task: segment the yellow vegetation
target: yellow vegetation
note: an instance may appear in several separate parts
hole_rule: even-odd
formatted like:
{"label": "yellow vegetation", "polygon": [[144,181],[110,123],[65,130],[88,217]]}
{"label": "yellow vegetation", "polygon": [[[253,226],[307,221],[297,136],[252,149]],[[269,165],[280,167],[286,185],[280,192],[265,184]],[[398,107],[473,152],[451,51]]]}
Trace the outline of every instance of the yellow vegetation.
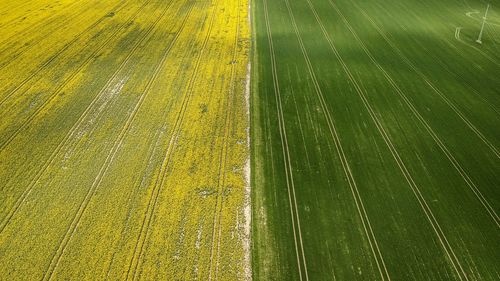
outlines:
{"label": "yellow vegetation", "polygon": [[188,0],[154,1],[62,1],[54,4],[49,1],[9,1],[0,4],[0,69],[0,180],[2,187],[0,198],[0,279],[88,280],[93,279],[193,280],[198,279],[229,280],[246,279],[249,273],[248,218],[244,208],[249,203],[245,169],[248,158],[248,121],[245,88],[250,43],[247,0],[192,1]]}

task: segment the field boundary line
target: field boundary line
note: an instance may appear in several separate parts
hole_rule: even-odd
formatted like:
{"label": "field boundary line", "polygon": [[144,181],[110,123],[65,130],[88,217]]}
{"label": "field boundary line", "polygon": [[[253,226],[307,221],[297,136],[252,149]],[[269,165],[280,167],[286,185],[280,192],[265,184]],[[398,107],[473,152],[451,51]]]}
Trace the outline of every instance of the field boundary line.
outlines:
{"label": "field boundary line", "polygon": [[106,47],[119,33],[125,27],[131,22],[135,19],[142,10],[151,0],[149,0],[142,6],[141,6],[131,18],[123,24],[117,28],[113,34],[104,40],[103,44],[96,49],[91,54],[84,62],[83,64],[78,67],[74,73],[73,73],[49,95],[48,99],[29,116],[14,132],[12,135],[7,138],[7,140],[0,144],[0,152],[2,152],[9,143],[25,128],[29,126],[29,125],[42,110],[62,91],[62,89],[76,77],[80,71],[84,67],[93,60],[95,55]]}
{"label": "field boundary line", "polygon": [[449,149],[442,141],[425,119],[416,108],[411,101],[401,89],[391,76],[380,64],[366,46],[361,38],[357,34],[347,19],[337,6],[332,0],[328,0],[330,4],[336,11],[338,13],[349,30],[361,46],[365,53],[375,65],[383,74],[386,79],[391,85],[392,87],[404,101],[407,106],[409,107],[413,114],[425,128],[434,141],[439,147],[465,182],[469,188],[475,195],[499,228],[500,229],[499,218],[494,209],[478,188],[469,175],[452,154]]}
{"label": "field boundary line", "polygon": [[[86,33],[93,29],[96,26],[102,22],[107,18],[105,17],[101,17],[91,25],[84,30],[78,34],[71,40],[67,43],[47,60],[43,63],[37,67],[35,71],[23,80],[15,87],[6,94],[6,96],[2,97],[0,101],[0,106],[4,104],[10,97],[31,80],[51,63],[60,55],[70,47]],[[117,12],[121,10],[124,6],[126,2],[122,2],[115,6],[111,11],[115,10],[115,8],[121,6],[121,7],[117,9]],[[39,78],[35,83],[40,80]]]}
{"label": "field boundary line", "polygon": [[[351,170],[337,131],[332,117],[326,102],[320,85],[316,76],[306,48],[303,41],[291,7],[288,0],[285,0],[294,29],[296,35],[311,78],[318,98],[327,122],[331,136],[335,146],[337,153],[340,158],[343,170],[346,177],[359,215],[363,226],[364,231],[381,278],[384,280],[391,280],[391,279],[386,266],[372,227],[353,174]],[[307,1],[308,5],[324,35],[327,34],[324,25],[312,3],[308,0]]]}
{"label": "field boundary line", "polygon": [[[414,181],[412,176],[391,140],[388,134],[382,125],[371,105],[366,97],[365,93],[356,80],[342,57],[333,43],[328,33],[322,33],[330,46],[330,48],[341,65],[348,78],[353,85],[357,93],[388,148],[415,196],[426,216],[448,257],[460,280],[464,277],[467,281],[468,278],[458,260],[446,237],[433,213],[422,194],[418,186]],[[455,263],[458,263],[458,268]],[[463,272],[464,276],[461,275]]]}
{"label": "field boundary line", "polygon": [[[112,147],[107,156],[105,161],[101,167],[98,174],[95,178],[93,183],[75,215],[71,224],[61,242],[57,250],[54,254],[50,264],[44,275],[43,280],[51,280],[55,271],[58,266],[66,248],[77,229],[81,221],[81,219],[95,193],[99,187],[112,162],[113,162],[117,153],[121,148],[123,141],[131,126],[148,93],[149,93],[153,84],[156,80],[160,71],[163,67],[167,57],[176,41],[173,39],[165,50],[160,61],[156,66],[154,71],[145,88],[127,119]],[[165,8],[160,16],[155,23],[156,24],[161,20],[173,3],[173,1],[170,1]]]}
{"label": "field boundary line", "polygon": [[492,151],[496,157],[500,159],[500,153],[496,147],[477,129],[453,103],[432,83],[424,73],[413,64],[410,60],[386,35],[381,29],[373,20],[355,1],[351,1],[356,8],[361,11],[364,16],[372,25],[390,46],[407,65],[424,80],[427,85],[451,108],[459,117]]}
{"label": "field boundary line", "polygon": [[[281,99],[281,92],[279,86],[279,80],[277,72],[277,67],[271,28],[270,24],[267,0],[263,0],[264,14],[271,60],[271,64],[273,83],[278,117],[278,121],[283,157],[288,195],[294,241],[300,281],[303,281],[302,264],[304,267],[305,280],[309,280],[308,275],[303,244],[301,234],[300,224],[295,225],[295,219],[298,223],[298,212],[296,204],[296,200],[292,200],[292,192],[295,196],[293,176],[287,137],[286,134],[286,128]],[[297,233],[299,233],[299,239],[297,239]],[[299,254],[299,245],[301,254]]]}
{"label": "field boundary line", "polygon": [[[212,272],[215,240],[217,236],[217,245],[215,261],[216,263],[214,276],[214,280],[218,280],[218,276],[220,252],[220,245],[222,226],[224,197],[223,192],[226,179],[226,168],[228,152],[228,148],[231,128],[232,123],[231,116],[233,112],[234,95],[235,89],[236,91],[235,82],[236,70],[240,31],[240,10],[241,0],[237,0],[236,28],[232,58],[231,64],[230,81],[228,92],[225,121],[225,127],[223,141],[223,146],[220,154],[218,178],[218,182],[216,196],[216,201],[214,209],[214,218],[212,234],[212,241],[210,255],[209,275],[208,280],[212,280]],[[216,233],[216,228],[218,225],[218,236]],[[218,211],[217,210],[218,205],[220,205]],[[220,199],[220,204],[219,203],[219,197]]]}
{"label": "field boundary line", "polygon": [[139,40],[138,39],[125,59],[105,84],[73,125],[72,127],[51,154],[40,170],[36,174],[34,178],[30,183],[25,190],[17,200],[13,208],[8,213],[8,215],[4,218],[0,224],[0,235],[5,228],[17,211],[21,204],[22,205],[42,176],[53,162],[56,156],[67,143],[74,134],[83,121],[88,115],[91,109],[111,85],[112,82],[127,63],[143,41],[150,33],[151,29],[148,29]]}
{"label": "field boundary line", "polygon": [[[181,106],[172,130],[172,135],[169,141],[168,146],[155,182],[141,226],[132,257],[129,264],[125,280],[135,280],[140,276],[136,274],[141,265],[141,259],[144,253],[144,245],[148,237],[151,226],[153,216],[158,202],[158,198],[167,177],[167,172],[170,165],[171,158],[176,145],[179,134],[182,128],[185,113],[187,109],[193,90],[194,84],[198,76],[198,71],[202,61],[204,52],[210,38],[218,9],[219,0],[217,0],[213,5],[213,10],[211,14],[207,32],[198,55],[194,68],[193,73],[187,86],[184,97],[182,101]],[[193,0],[191,8],[193,7],[195,2]],[[185,24],[187,20],[182,23]]]}

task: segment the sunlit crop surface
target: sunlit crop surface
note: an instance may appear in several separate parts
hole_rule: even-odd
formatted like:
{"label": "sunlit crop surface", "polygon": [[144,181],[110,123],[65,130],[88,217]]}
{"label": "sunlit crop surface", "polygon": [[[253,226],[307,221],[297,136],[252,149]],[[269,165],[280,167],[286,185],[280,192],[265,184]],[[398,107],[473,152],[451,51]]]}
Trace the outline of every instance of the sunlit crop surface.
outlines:
{"label": "sunlit crop surface", "polygon": [[[253,5],[256,49],[253,61],[252,130],[253,217],[252,221],[253,271],[255,280],[500,280],[500,227],[498,214],[500,207],[500,8],[499,1],[448,0],[254,0]],[[482,38],[482,44],[476,43],[488,2],[491,2]]]}
{"label": "sunlit crop surface", "polygon": [[0,280],[136,280],[205,280],[210,279],[231,280],[246,279],[250,276],[248,172],[249,168],[247,78],[250,47],[248,5],[246,0],[224,0],[202,1],[181,0],[29,1],[0,1]]}

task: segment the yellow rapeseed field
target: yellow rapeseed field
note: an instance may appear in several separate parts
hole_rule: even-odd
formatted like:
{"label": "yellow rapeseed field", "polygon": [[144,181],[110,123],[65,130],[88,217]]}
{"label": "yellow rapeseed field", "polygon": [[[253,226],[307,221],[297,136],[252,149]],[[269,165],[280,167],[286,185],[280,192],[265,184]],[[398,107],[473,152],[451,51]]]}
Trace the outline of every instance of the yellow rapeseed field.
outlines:
{"label": "yellow rapeseed field", "polygon": [[80,1],[16,0],[0,2],[0,280],[198,280],[244,280],[250,278],[249,228],[250,222],[248,179],[249,159],[247,80],[250,44],[248,0],[140,0]]}

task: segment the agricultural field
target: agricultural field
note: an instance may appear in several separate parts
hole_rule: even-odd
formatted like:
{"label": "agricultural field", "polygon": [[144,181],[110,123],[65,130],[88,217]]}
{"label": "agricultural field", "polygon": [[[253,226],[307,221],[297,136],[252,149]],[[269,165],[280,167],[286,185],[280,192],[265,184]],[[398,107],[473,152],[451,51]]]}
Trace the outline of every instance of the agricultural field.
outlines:
{"label": "agricultural field", "polygon": [[[500,4],[481,0],[363,0],[107,0],[16,0],[0,2],[0,280],[369,280],[430,280],[487,281],[500,280],[500,22]],[[485,12],[484,30],[479,36]]]}
{"label": "agricultural field", "polygon": [[500,3],[492,0],[481,44],[476,43],[487,2],[478,0],[393,0],[379,1],[329,0],[254,0],[252,9],[255,46],[252,61],[251,134],[252,166],[252,267],[254,280],[500,280],[500,274],[500,152]]}
{"label": "agricultural field", "polygon": [[0,1],[0,280],[160,280],[242,280],[250,278],[250,269],[249,108],[248,74],[250,47],[249,3],[244,0],[225,1],[157,0],[58,0]]}

